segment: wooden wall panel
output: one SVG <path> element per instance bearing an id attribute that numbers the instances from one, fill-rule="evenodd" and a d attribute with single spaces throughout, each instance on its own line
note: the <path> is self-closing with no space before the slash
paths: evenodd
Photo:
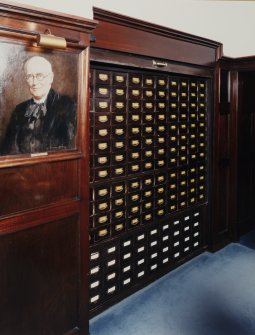
<path id="1" fill-rule="evenodd" d="M 33 209 L 51 204 L 79 198 L 79 191 L 78 176 L 79 170 L 78 161 L 69 161 L 39 164 L 32 166 L 6 168 L 0 170 L 0 201 L 1 205 L 0 210 L 0 216 L 11 214 L 24 210 Z"/>
<path id="2" fill-rule="evenodd" d="M 26 230 L 7 235 L 1 237 L 0 250 L 0 261 L 1 273 L 0 277 L 1 297 L 0 312 L 1 316 L 0 321 L 1 334 L 8 335 L 40 335 L 44 334 L 50 335 L 63 334 L 73 329 L 78 323 L 78 306 L 79 282 L 78 278 L 80 257 L 79 252 L 79 215 L 51 222 Z"/>

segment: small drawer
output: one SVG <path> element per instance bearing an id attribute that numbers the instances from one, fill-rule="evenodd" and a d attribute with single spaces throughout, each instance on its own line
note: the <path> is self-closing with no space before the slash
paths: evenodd
<path id="1" fill-rule="evenodd" d="M 169 80 L 169 85 L 170 89 L 174 90 L 178 90 L 179 85 L 178 80 L 179 79 L 175 79 L 171 78 Z"/>
<path id="2" fill-rule="evenodd" d="M 128 133 L 130 137 L 131 136 L 132 137 L 141 136 L 141 127 L 138 125 L 129 125 Z"/>
<path id="3" fill-rule="evenodd" d="M 134 204 L 136 205 L 128 206 L 127 213 L 128 217 L 132 217 L 140 215 L 140 205 L 138 204 Z"/>
<path id="4" fill-rule="evenodd" d="M 112 235 L 117 235 L 125 231 L 125 227 L 126 225 L 125 220 L 120 221 L 122 220 L 115 222 L 112 223 Z"/>
<path id="5" fill-rule="evenodd" d="M 126 91 L 127 93 L 126 87 L 122 86 L 116 86 L 112 88 L 112 96 L 115 101 L 117 101 L 119 99 L 124 99 L 122 100 L 126 99 Z"/>
<path id="6" fill-rule="evenodd" d="M 105 153 L 110 152 L 110 140 L 108 139 L 104 140 L 99 140 L 95 141 L 94 146 L 94 150 L 95 154 Z"/>
<path id="7" fill-rule="evenodd" d="M 188 89 L 188 80 L 181 80 L 180 85 L 180 91 L 183 92 L 187 91 Z"/>
<path id="8" fill-rule="evenodd" d="M 177 172 L 177 170 L 175 169 L 171 170 L 170 169 L 168 176 L 170 182 L 172 183 L 176 183 L 178 175 Z"/>
<path id="9" fill-rule="evenodd" d="M 110 96 L 110 86 L 108 85 L 103 85 L 99 84 L 95 86 L 95 97 L 100 98 L 109 98 Z"/>
<path id="10" fill-rule="evenodd" d="M 159 159 L 160 160 L 162 158 L 166 157 L 167 153 L 167 150 L 165 146 L 159 146 L 155 148 L 155 159 Z"/>
<path id="11" fill-rule="evenodd" d="M 126 165 L 119 165 L 117 166 L 113 166 L 112 169 L 112 175 L 113 179 L 115 177 L 122 177 L 126 175 Z"/>
<path id="12" fill-rule="evenodd" d="M 154 176 L 150 174 L 148 175 L 146 175 L 142 177 L 142 188 L 149 188 L 153 187 L 154 183 Z"/>
<path id="13" fill-rule="evenodd" d="M 134 124 L 132 125 L 138 124 L 138 125 L 140 124 L 142 120 L 142 116 L 141 113 L 137 112 L 132 112 L 134 113 L 128 113 L 128 120 L 129 124 Z"/>
<path id="14" fill-rule="evenodd" d="M 166 145 L 167 142 L 166 139 L 165 135 L 157 135 L 155 138 L 155 145 L 158 146 L 162 146 Z"/>
<path id="15" fill-rule="evenodd" d="M 142 116 L 142 121 L 144 125 L 152 125 L 154 122 L 155 117 L 154 112 L 145 112 L 147 113 L 143 113 Z"/>
<path id="16" fill-rule="evenodd" d="M 142 164 L 142 168 L 144 172 L 153 170 L 154 168 L 154 160 L 152 159 L 147 159 L 143 161 Z"/>
<path id="17" fill-rule="evenodd" d="M 149 159 L 153 159 L 154 155 L 154 149 L 152 148 L 148 149 L 146 149 L 142 151 L 142 158 L 145 160 Z"/>
<path id="18" fill-rule="evenodd" d="M 143 137 L 144 136 L 149 137 L 154 135 L 154 126 L 152 125 L 143 125 L 142 130 Z"/>
<path id="19" fill-rule="evenodd" d="M 128 192 L 134 192 L 139 191 L 141 186 L 141 182 L 140 178 L 133 178 L 127 181 L 128 185 Z"/>
<path id="20" fill-rule="evenodd" d="M 167 98 L 167 91 L 164 89 L 157 89 L 156 92 L 156 98 L 159 100 L 166 100 Z"/>
<path id="21" fill-rule="evenodd" d="M 111 177 L 111 172 L 110 168 L 98 168 L 94 169 L 94 179 L 98 181 L 108 179 Z"/>
<path id="22" fill-rule="evenodd" d="M 141 87 L 142 85 L 142 75 L 140 74 L 130 73 L 129 76 L 129 86 L 134 87 L 132 86 L 137 87 Z"/>
<path id="23" fill-rule="evenodd" d="M 117 182 L 113 182 L 112 185 L 112 196 L 123 196 L 121 195 L 125 196 L 126 187 L 125 185 L 125 181 L 121 181 Z"/>
<path id="24" fill-rule="evenodd" d="M 110 237 L 110 226 L 108 225 L 98 228 L 96 228 L 94 232 L 95 242 L 96 242 L 106 239 Z"/>
<path id="25" fill-rule="evenodd" d="M 112 137 L 116 139 L 124 139 L 122 138 L 127 136 L 127 134 L 126 127 L 124 126 L 112 126 Z"/>
<path id="26" fill-rule="evenodd" d="M 126 100 L 122 100 L 118 98 L 112 100 L 112 112 L 115 113 L 125 113 L 127 110 L 127 104 Z"/>
<path id="27" fill-rule="evenodd" d="M 167 214 L 166 209 L 165 207 L 160 207 L 162 208 L 156 208 L 155 211 L 155 217 L 160 219 L 161 218 L 162 218 Z"/>
<path id="28" fill-rule="evenodd" d="M 94 122 L 96 127 L 101 127 L 101 128 L 105 126 L 109 126 L 110 125 L 111 117 L 110 113 L 94 113 Z"/>
<path id="29" fill-rule="evenodd" d="M 159 76 L 158 78 L 157 76 L 156 83 L 156 87 L 159 88 L 167 88 L 168 86 L 168 77 L 166 76 Z"/>
<path id="30" fill-rule="evenodd" d="M 126 150 L 126 141 L 122 139 L 112 139 L 112 151 L 115 152 L 122 152 Z"/>
<path id="31" fill-rule="evenodd" d="M 101 139 L 99 140 L 109 139 L 111 135 L 110 127 L 104 126 L 106 127 L 99 127 L 94 130 L 94 133 L 95 139 Z"/>
<path id="32" fill-rule="evenodd" d="M 125 201 L 125 196 L 121 196 L 117 197 L 114 197 L 111 199 L 112 207 L 113 210 L 118 209 L 125 207 L 126 199 Z"/>
<path id="33" fill-rule="evenodd" d="M 125 164 L 126 160 L 126 153 L 120 152 L 121 153 L 116 153 L 112 154 L 112 164 L 115 165 Z"/>
<path id="34" fill-rule="evenodd" d="M 144 114 L 150 113 L 154 112 L 155 108 L 155 104 L 154 101 L 146 100 L 144 100 L 142 106 L 143 106 L 143 110 L 142 108 Z"/>
<path id="35" fill-rule="evenodd" d="M 140 161 L 142 157 L 141 156 L 141 151 L 139 150 L 129 150 L 128 153 L 128 161 L 131 162 L 129 161 L 133 162 Z"/>
<path id="36" fill-rule="evenodd" d="M 127 222 L 128 226 L 128 228 L 132 228 L 131 229 L 136 227 L 140 225 L 141 224 L 141 220 L 140 215 L 136 216 L 135 216 L 128 218 Z"/>
<path id="37" fill-rule="evenodd" d="M 105 153 L 107 154 L 95 155 L 94 156 L 94 166 L 97 167 L 106 167 L 111 165 L 111 158 L 110 154 L 109 154 Z"/>
<path id="38" fill-rule="evenodd" d="M 169 94 L 171 101 L 175 101 L 178 100 L 178 91 L 176 90 L 170 90 Z"/>
<path id="39" fill-rule="evenodd" d="M 166 112 L 164 111 L 158 111 L 155 113 L 155 117 L 156 123 L 161 124 L 159 123 L 165 124 L 166 120 L 167 122 Z"/>
<path id="40" fill-rule="evenodd" d="M 127 83 L 127 75 L 126 73 L 116 72 L 117 73 L 113 73 L 112 77 L 112 81 L 113 85 L 120 86 L 125 86 Z"/>
<path id="41" fill-rule="evenodd" d="M 187 123 L 180 123 L 179 126 L 179 134 L 187 134 L 188 130 L 188 126 Z"/>
<path id="42" fill-rule="evenodd" d="M 94 211 L 97 215 L 98 214 L 109 211 L 111 208 L 110 199 L 105 199 L 103 200 L 94 202 Z"/>
<path id="43" fill-rule="evenodd" d="M 141 148 L 141 142 L 142 144 L 141 137 L 133 137 L 128 139 L 129 147 L 131 149 L 136 149 Z"/>
<path id="44" fill-rule="evenodd" d="M 128 174 L 130 175 L 138 173 L 142 172 L 141 171 L 141 162 L 132 162 L 134 163 L 129 163 L 128 166 Z"/>
<path id="45" fill-rule="evenodd" d="M 177 201 L 170 201 L 168 207 L 168 211 L 171 213 L 177 211 L 178 207 L 177 206 Z"/>
<path id="46" fill-rule="evenodd" d="M 108 84 L 108 86 L 111 82 L 111 72 L 102 70 L 96 70 L 95 73 L 95 82 L 99 84 Z"/>
<path id="47" fill-rule="evenodd" d="M 112 222 L 121 221 L 119 220 L 123 221 L 125 218 L 126 217 L 125 208 L 122 208 L 114 210 L 112 212 Z"/>
<path id="48" fill-rule="evenodd" d="M 134 100 L 141 100 L 142 98 L 142 89 L 139 87 L 136 88 L 132 87 L 130 88 L 129 89 L 128 93 L 129 95 L 129 99 L 133 101 Z"/>
<path id="49" fill-rule="evenodd" d="M 145 76 L 147 75 L 143 76 L 143 87 L 149 88 L 153 88 L 155 85 L 155 77 L 153 76 Z"/>
<path id="50" fill-rule="evenodd" d="M 155 187 L 155 196 L 158 197 L 162 197 L 162 194 L 163 196 L 166 192 L 166 187 L 165 185 L 162 185 Z"/>
<path id="51" fill-rule="evenodd" d="M 153 210 L 153 199 L 147 199 L 143 201 L 142 204 L 142 212 L 150 211 Z"/>
<path id="52" fill-rule="evenodd" d="M 164 194 L 160 196 L 157 196 L 155 199 L 155 208 L 164 207 L 166 206 L 166 201 L 165 194 Z"/>
<path id="53" fill-rule="evenodd" d="M 167 111 L 167 102 L 165 101 L 158 101 L 157 100 L 156 105 L 157 112 L 162 113 L 164 113 L 164 116 Z"/>
<path id="54" fill-rule="evenodd" d="M 154 188 L 150 188 L 142 190 L 142 199 L 144 200 L 149 199 L 153 199 L 154 195 Z"/>
<path id="55" fill-rule="evenodd" d="M 110 99 L 102 99 L 99 98 L 95 99 L 95 104 L 94 102 L 95 108 L 95 112 L 102 113 L 109 113 L 110 111 L 111 104 Z"/>
<path id="56" fill-rule="evenodd" d="M 154 211 L 153 209 L 142 213 L 142 223 L 144 224 L 152 222 L 154 218 Z"/>
<path id="57" fill-rule="evenodd" d="M 112 116 L 112 125 L 121 125 L 122 127 L 125 126 L 126 122 L 126 115 L 125 113 L 119 114 L 121 113 L 113 113 Z"/>
<path id="58" fill-rule="evenodd" d="M 140 203 L 141 201 L 141 196 L 140 191 L 135 191 L 137 192 L 132 192 L 128 193 L 127 197 L 128 201 L 128 204 L 131 205 L 136 205 Z"/>
<path id="59" fill-rule="evenodd" d="M 110 212 L 105 212 L 107 213 L 102 213 L 94 216 L 93 219 L 93 226 L 96 227 L 102 226 L 106 224 L 110 224 L 111 220 L 111 217 Z"/>
<path id="60" fill-rule="evenodd" d="M 154 136 L 145 136 L 147 137 L 143 137 L 142 141 L 143 147 L 145 150 L 149 148 L 153 148 L 154 146 Z"/>
<path id="61" fill-rule="evenodd" d="M 167 167 L 167 163 L 166 159 L 160 158 L 158 159 L 156 159 L 155 162 L 155 169 L 159 169 Z"/>
<path id="62" fill-rule="evenodd" d="M 157 125 L 155 129 L 155 134 L 158 134 L 159 136 L 164 135 L 168 134 L 167 133 L 167 126 L 163 124 L 159 125 Z"/>
<path id="63" fill-rule="evenodd" d="M 175 114 L 178 110 L 178 103 L 176 100 L 175 102 L 171 102 L 169 103 L 169 107 L 170 113 L 174 113 Z"/>
<path id="64" fill-rule="evenodd" d="M 128 103 L 129 107 L 129 113 L 134 113 L 141 112 L 142 108 L 142 105 L 140 101 L 131 100 L 130 99 Z"/>
<path id="65" fill-rule="evenodd" d="M 147 87 L 145 88 L 143 88 L 143 96 L 144 100 L 148 101 L 151 100 L 155 99 L 155 89 Z"/>
<path id="66" fill-rule="evenodd" d="M 95 200 L 95 201 L 109 198 L 110 196 L 110 186 L 107 184 L 103 185 L 95 186 L 93 192 L 93 199 L 91 200 Z"/>
<path id="67" fill-rule="evenodd" d="M 185 103 L 188 99 L 188 92 L 187 91 L 183 91 L 179 93 L 181 94 L 179 95 L 181 102 Z"/>

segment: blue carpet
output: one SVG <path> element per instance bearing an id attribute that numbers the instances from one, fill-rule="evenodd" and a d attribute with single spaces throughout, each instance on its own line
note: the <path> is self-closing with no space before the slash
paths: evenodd
<path id="1" fill-rule="evenodd" d="M 241 237 L 239 243 L 253 249 L 255 249 L 255 229 L 250 232 L 246 234 Z"/>
<path id="2" fill-rule="evenodd" d="M 90 323 L 90 335 L 255 335 L 255 251 L 240 244 L 233 243 L 213 254 L 206 252 L 166 275 L 160 279 L 93 318 Z"/>

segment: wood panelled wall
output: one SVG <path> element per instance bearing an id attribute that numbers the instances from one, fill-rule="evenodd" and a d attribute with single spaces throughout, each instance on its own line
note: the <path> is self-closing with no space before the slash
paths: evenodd
<path id="1" fill-rule="evenodd" d="M 88 186 L 88 153 L 89 143 L 88 120 L 88 105 L 89 45 L 90 33 L 96 27 L 96 22 L 66 15 L 44 11 L 31 7 L 22 7 L 6 2 L 0 2 L 0 44 L 2 59 L 1 76 L 1 114 L 1 134 L 3 139 L 3 124 L 10 114 L 3 102 L 13 105 L 17 95 L 23 90 L 23 86 L 17 86 L 22 72 L 13 73 L 21 59 L 37 55 L 50 59 L 57 55 L 60 60 L 70 57 L 77 62 L 73 65 L 78 75 L 67 79 L 66 85 L 73 85 L 76 89 L 77 110 L 76 139 L 74 146 L 69 149 L 52 150 L 47 152 L 4 154 L 0 157 L 0 288 L 1 295 L 0 304 L 0 333 L 4 335 L 48 335 L 81 333 L 88 334 L 87 281 L 87 267 L 88 229 L 87 231 L 89 193 Z M 67 40 L 67 48 L 60 51 L 46 47 L 37 46 L 37 35 L 49 32 Z M 12 61 L 11 65 L 4 56 L 8 47 L 21 52 L 10 54 Z M 55 77 L 66 70 L 55 62 Z M 11 83 L 4 77 L 9 72 L 9 79 L 14 78 Z M 8 95 L 9 101 L 6 97 L 7 92 L 13 92 Z"/>

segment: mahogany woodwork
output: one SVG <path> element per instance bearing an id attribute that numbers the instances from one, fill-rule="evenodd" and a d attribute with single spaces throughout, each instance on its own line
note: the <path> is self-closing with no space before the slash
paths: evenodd
<path id="1" fill-rule="evenodd" d="M 223 58 L 217 62 L 215 70 L 214 102 L 215 104 L 214 111 L 213 150 L 213 180 L 214 180 L 212 192 L 213 201 L 212 208 L 212 213 L 213 221 L 211 233 L 212 249 L 218 249 L 236 238 L 236 229 L 235 225 L 236 219 L 236 151 L 237 145 L 236 140 L 237 136 L 236 131 L 237 124 L 236 115 L 236 96 L 234 88 L 234 84 L 236 79 L 236 75 L 232 70 L 232 60 L 227 58 Z"/>
<path id="2" fill-rule="evenodd" d="M 217 59 L 222 55 L 222 47 L 220 43 L 214 41 L 178 31 L 154 24 L 115 13 L 110 12 L 94 7 L 93 10 L 95 19 L 100 21 L 96 31 L 96 41 L 93 46 L 109 50 L 119 51 L 129 53 L 166 59 L 180 63 L 185 63 L 212 67 Z"/>
<path id="3" fill-rule="evenodd" d="M 76 147 L 72 150 L 53 151 L 43 155 L 18 154 L 0 157 L 0 262 L 1 269 L 0 282 L 1 297 L 0 304 L 0 333 L 8 335 L 79 334 L 88 335 L 88 309 L 87 305 L 88 295 L 87 289 L 88 283 L 88 235 L 89 167 L 88 152 L 89 148 L 88 99 L 89 51 L 90 35 L 98 22 L 74 16 L 43 10 L 29 6 L 21 6 L 10 2 L 0 1 L 0 42 L 24 45 L 29 50 L 50 54 L 52 50 L 37 47 L 35 42 L 38 34 L 48 31 L 53 35 L 64 37 L 67 41 L 66 54 L 75 52 L 78 56 L 77 106 L 77 122 Z"/>

